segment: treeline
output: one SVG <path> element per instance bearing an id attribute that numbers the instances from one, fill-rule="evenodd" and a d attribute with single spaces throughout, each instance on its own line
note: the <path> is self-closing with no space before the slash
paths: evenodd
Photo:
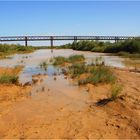
<path id="1" fill-rule="evenodd" d="M 12 44 L 0 44 L 0 57 L 6 57 L 4 56 L 9 55 L 15 53 L 24 53 L 31 52 L 35 49 L 31 46 L 25 46 L 17 44 L 18 45 Z"/>
<path id="2" fill-rule="evenodd" d="M 0 44 L 0 52 L 6 52 L 10 51 L 8 52 L 13 51 L 30 51 L 34 49 L 32 46 L 25 46 L 17 44 Z"/>
<path id="3" fill-rule="evenodd" d="M 71 43 L 64 45 L 61 46 L 61 47 L 74 49 L 75 50 L 88 51 L 97 52 L 112 53 L 126 52 L 129 53 L 140 53 L 140 40 L 127 40 L 125 41 L 120 41 L 115 43 L 107 42 L 90 41 L 84 41 L 74 42 L 70 44 Z"/>

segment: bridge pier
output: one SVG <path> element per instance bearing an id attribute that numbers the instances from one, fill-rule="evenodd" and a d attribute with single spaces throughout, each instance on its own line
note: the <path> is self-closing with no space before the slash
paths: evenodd
<path id="1" fill-rule="evenodd" d="M 99 37 L 96 37 L 96 42 L 99 42 Z"/>
<path id="2" fill-rule="evenodd" d="M 118 43 L 119 41 L 119 40 L 116 36 L 115 38 L 115 43 Z"/>
<path id="3" fill-rule="evenodd" d="M 118 43 L 120 41 L 117 39 L 115 39 L 115 43 Z"/>
<path id="4" fill-rule="evenodd" d="M 76 48 L 77 39 L 76 35 L 75 37 L 74 35 L 74 45 Z"/>
<path id="5" fill-rule="evenodd" d="M 78 37 L 74 36 L 74 43 L 77 43 L 77 38 Z"/>
<path id="6" fill-rule="evenodd" d="M 50 39 L 51 43 L 51 52 L 53 52 L 53 37 L 51 35 Z"/>
<path id="7" fill-rule="evenodd" d="M 29 38 L 25 37 L 25 46 L 27 47 L 28 44 L 27 43 L 28 39 Z"/>

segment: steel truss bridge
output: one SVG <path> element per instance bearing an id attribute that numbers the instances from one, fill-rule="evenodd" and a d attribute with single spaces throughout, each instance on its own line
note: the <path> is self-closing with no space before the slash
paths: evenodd
<path id="1" fill-rule="evenodd" d="M 107 41 L 112 40 L 116 42 L 120 40 L 138 39 L 140 39 L 140 36 L 2 36 L 4 37 L 0 37 L 0 42 L 6 42 L 10 41 L 8 42 L 15 41 L 23 41 L 25 42 L 25 46 L 26 46 L 29 44 L 26 42 L 31 41 L 50 41 L 51 43 L 51 47 L 53 47 L 53 41 L 66 40 L 70 40 L 74 41 L 81 40 L 96 40 L 96 41 L 100 40 L 102 41 L 109 40 Z"/>

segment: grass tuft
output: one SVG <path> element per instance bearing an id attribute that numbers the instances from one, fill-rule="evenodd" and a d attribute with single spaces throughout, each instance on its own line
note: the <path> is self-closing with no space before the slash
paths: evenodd
<path id="1" fill-rule="evenodd" d="M 62 56 L 55 57 L 54 60 L 53 65 L 62 65 L 66 63 L 74 63 L 84 61 L 85 59 L 83 55 L 72 55 L 67 58 Z"/>
<path id="2" fill-rule="evenodd" d="M 69 72 L 72 78 L 73 77 L 74 78 L 84 73 L 88 72 L 88 70 L 84 63 L 77 63 L 73 64 L 73 65 L 69 67 Z"/>
<path id="3" fill-rule="evenodd" d="M 18 84 L 18 76 L 17 75 L 13 75 L 3 74 L 0 76 L 0 83 L 1 83 L 4 84 L 2 83 L 11 84 Z"/>
<path id="4" fill-rule="evenodd" d="M 48 68 L 47 62 L 44 61 L 40 63 L 40 68 L 46 71 L 47 71 L 47 66 Z"/>
<path id="5" fill-rule="evenodd" d="M 35 49 L 31 46 L 26 46 L 28 47 L 24 46 L 17 44 L 18 45 L 12 44 L 0 44 L 0 58 L 5 58 L 9 55 L 17 53 L 29 53 L 33 51 Z"/>
<path id="6" fill-rule="evenodd" d="M 114 83 L 116 79 L 116 78 L 110 70 L 110 69 L 104 66 L 98 66 L 90 68 L 90 74 L 87 78 L 83 80 L 83 79 L 78 81 L 79 85 L 84 84 L 90 83 L 96 85 L 100 83 Z"/>
<path id="7" fill-rule="evenodd" d="M 57 56 L 59 57 L 55 57 L 54 60 L 53 65 L 62 65 L 67 62 L 67 58 L 66 58 L 62 56 Z"/>
<path id="8" fill-rule="evenodd" d="M 85 59 L 84 55 L 72 55 L 68 58 L 68 62 L 72 63 L 77 62 L 84 61 Z"/>
<path id="9" fill-rule="evenodd" d="M 122 91 L 122 86 L 119 84 L 115 84 L 112 86 L 111 93 L 111 100 L 115 100 Z"/>

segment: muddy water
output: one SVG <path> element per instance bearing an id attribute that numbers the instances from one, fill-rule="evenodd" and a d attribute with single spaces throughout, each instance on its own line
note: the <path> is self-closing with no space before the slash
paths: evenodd
<path id="1" fill-rule="evenodd" d="M 32 80 L 32 75 L 37 74 L 41 74 L 45 73 L 49 75 L 52 75 L 55 71 L 55 73 L 59 70 L 53 67 L 54 66 L 49 65 L 47 71 L 40 69 L 39 64 L 43 61 L 49 61 L 49 59 L 54 57 L 57 56 L 63 56 L 67 57 L 73 54 L 82 54 L 85 56 L 87 63 L 89 63 L 93 61 L 96 57 L 100 57 L 101 56 L 104 61 L 106 65 L 110 66 L 123 68 L 126 67 L 130 68 L 135 66 L 137 63 L 137 65 L 140 64 L 140 60 L 136 60 L 132 62 L 132 60 L 121 58 L 117 56 L 111 56 L 107 54 L 99 53 L 88 52 L 76 51 L 68 49 L 62 50 L 64 49 L 58 50 L 54 50 L 52 54 L 51 51 L 46 49 L 47 50 L 43 49 L 44 50 L 38 50 L 30 54 L 17 54 L 12 56 L 8 59 L 0 60 L 0 66 L 9 67 L 11 67 L 19 65 L 23 65 L 24 67 L 24 68 L 20 75 L 20 82 L 23 83 L 27 82 Z"/>

